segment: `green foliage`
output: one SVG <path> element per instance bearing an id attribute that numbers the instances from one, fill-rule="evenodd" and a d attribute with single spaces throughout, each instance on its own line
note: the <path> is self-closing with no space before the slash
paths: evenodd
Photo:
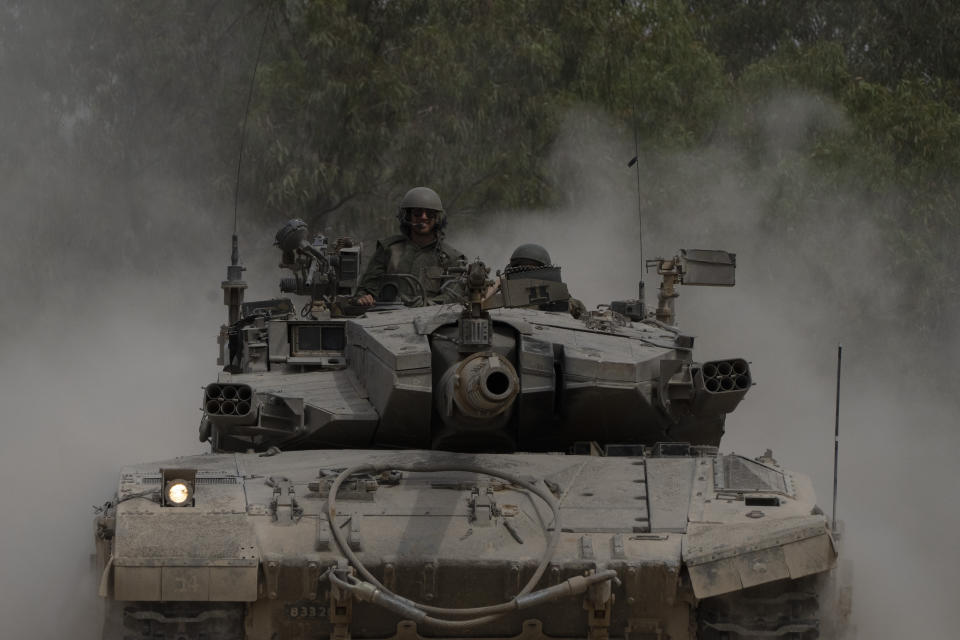
<path id="1" fill-rule="evenodd" d="M 455 217 L 508 208 L 535 208 L 563 202 L 565 188 L 547 166 L 552 149 L 575 111 L 602 111 L 630 138 L 635 131 L 651 154 L 721 147 L 739 159 L 719 169 L 745 184 L 761 172 L 774 186 L 762 202 L 761 223 L 772 231 L 815 226 L 844 207 L 864 204 L 884 235 L 885 262 L 891 271 L 927 274 L 902 302 L 932 331 L 940 329 L 960 291 L 955 247 L 960 239 L 960 79 L 959 18 L 951 3 L 861 0 L 579 0 L 171 0 L 160 3 L 135 0 L 9 2 L 0 13 L 0 62 L 12 73 L 0 132 L 9 149 L 0 166 L 14 172 L 25 149 L 16 122 L 33 111 L 45 114 L 33 137 L 39 147 L 81 146 L 98 164 L 132 180 L 152 167 L 165 166 L 221 200 L 233 190 L 248 88 L 256 67 L 242 181 L 244 202 L 265 217 L 302 216 L 315 225 L 333 211 L 352 226 L 381 224 L 403 191 L 418 183 L 436 187 Z M 685 188 L 683 175 L 646 196 L 651 207 L 667 207 Z M 44 52 L 40 63 L 19 64 L 34 47 Z M 70 69 L 69 81 L 59 80 L 60 69 Z"/>
<path id="2" fill-rule="evenodd" d="M 758 164 L 768 160 L 763 157 L 761 127 L 751 120 L 751 105 L 761 104 L 764 97 L 785 91 L 814 92 L 814 96 L 826 96 L 840 108 L 844 123 L 810 120 L 793 157 L 778 167 L 782 184 L 781 197 L 770 203 L 768 216 L 774 227 L 783 224 L 817 226 L 818 207 L 802 206 L 806 202 L 851 203 L 868 214 L 884 234 L 885 267 L 891 278 L 906 275 L 915 283 L 892 312 L 916 322 L 921 330 L 932 334 L 944 329 L 943 323 L 958 311 L 956 301 L 960 263 L 954 248 L 960 236 L 960 209 L 957 205 L 960 186 L 960 112 L 943 97 L 956 90 L 945 88 L 950 82 L 943 78 L 911 77 L 888 83 L 873 82 L 854 74 L 852 62 L 839 42 L 822 41 L 807 45 L 789 44 L 744 68 L 737 83 L 740 120 L 734 127 L 743 149 L 754 156 Z M 828 206 L 819 208 L 820 215 L 832 215 L 837 208 Z"/>
<path id="3" fill-rule="evenodd" d="M 726 83 L 719 61 L 699 43 L 680 3 L 635 4 L 614 0 L 560 4 L 544 0 L 500 0 L 427 3 L 416 0 L 396 0 L 387 3 L 338 1 L 282 3 L 283 38 L 275 60 L 262 70 L 257 113 L 260 167 L 270 206 L 315 217 L 342 208 L 356 216 L 376 198 L 392 200 L 410 184 L 430 184 L 439 190 L 450 208 L 465 214 L 490 208 L 542 206 L 557 201 L 558 191 L 542 165 L 558 133 L 563 114 L 577 104 L 602 105 L 657 143 L 690 147 L 710 131 L 723 101 Z"/>

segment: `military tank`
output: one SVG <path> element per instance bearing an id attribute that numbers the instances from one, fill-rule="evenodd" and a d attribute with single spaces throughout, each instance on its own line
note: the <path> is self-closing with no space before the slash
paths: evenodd
<path id="1" fill-rule="evenodd" d="M 230 639 L 308 638 L 417 640 L 421 638 L 587 639 L 798 638 L 838 637 L 821 612 L 844 593 L 836 587 L 837 535 L 816 503 L 809 478 L 780 467 L 770 454 L 754 459 L 718 451 L 726 419 L 753 385 L 749 362 L 741 356 L 701 361 L 693 357 L 694 338 L 675 327 L 674 302 L 680 285 L 733 286 L 736 256 L 722 251 L 692 250 L 652 262 L 662 280 L 655 309 L 648 310 L 642 295 L 574 316 L 566 310 L 570 295 L 556 266 L 525 270 L 494 282 L 483 262 L 455 265 L 445 273 L 454 304 L 411 307 L 388 301 L 366 309 L 351 305 L 361 267 L 359 247 L 349 239 L 311 238 L 304 223 L 293 219 L 275 237 L 289 275 L 281 280 L 280 291 L 307 300 L 301 306 L 288 297 L 246 302 L 236 240 L 223 290 L 229 316 L 219 335 L 221 373 L 202 390 L 200 436 L 212 453 L 124 467 L 116 494 L 97 514 L 95 535 L 101 594 L 107 602 L 103 638 Z M 379 300 L 416 284 L 417 276 L 397 274 L 384 283 Z"/>

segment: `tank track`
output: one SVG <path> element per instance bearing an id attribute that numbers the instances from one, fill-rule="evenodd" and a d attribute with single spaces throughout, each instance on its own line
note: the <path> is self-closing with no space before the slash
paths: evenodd
<path id="1" fill-rule="evenodd" d="M 237 640 L 244 637 L 244 605 L 240 603 L 195 604 L 191 603 L 133 603 L 110 601 L 105 616 L 101 640 Z"/>
<path id="2" fill-rule="evenodd" d="M 776 582 L 701 601 L 697 610 L 698 632 L 697 638 L 701 640 L 752 640 L 758 638 L 773 638 L 795 640 L 811 640 L 823 637 L 820 604 L 820 585 L 815 575 L 806 578 Z"/>

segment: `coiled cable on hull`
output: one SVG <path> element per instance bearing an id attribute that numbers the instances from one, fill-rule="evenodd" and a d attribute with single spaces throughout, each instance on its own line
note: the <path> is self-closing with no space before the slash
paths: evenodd
<path id="1" fill-rule="evenodd" d="M 339 549 L 365 581 L 337 576 L 332 568 L 327 574 L 332 583 L 350 592 L 360 599 L 378 604 L 416 622 L 430 625 L 438 629 L 463 630 L 493 621 L 514 611 L 585 591 L 594 584 L 616 578 L 616 571 L 608 570 L 587 576 L 575 576 L 562 583 L 534 592 L 534 588 L 545 572 L 554 554 L 560 538 L 559 505 L 548 490 L 515 475 L 480 465 L 458 464 L 430 464 L 408 465 L 384 464 L 360 464 L 346 469 L 339 474 L 329 489 L 326 515 L 330 524 L 330 530 Z M 513 599 L 500 604 L 469 608 L 443 608 L 419 603 L 400 596 L 387 589 L 363 564 L 352 550 L 335 522 L 336 512 L 336 495 L 343 482 L 352 475 L 363 473 L 377 473 L 394 470 L 413 472 L 465 472 L 483 474 L 504 480 L 537 496 L 547 504 L 553 515 L 553 530 L 546 526 L 547 546 L 539 564 L 532 576 Z M 467 617 L 463 620 L 449 620 L 433 616 Z"/>

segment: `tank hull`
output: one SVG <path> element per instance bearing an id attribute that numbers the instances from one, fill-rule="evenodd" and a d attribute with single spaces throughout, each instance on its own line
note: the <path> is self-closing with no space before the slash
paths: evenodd
<path id="1" fill-rule="evenodd" d="M 110 535 L 101 537 L 101 587 L 111 604 L 104 638 L 403 638 L 432 637 L 541 638 L 697 638 L 750 636 L 747 617 L 730 615 L 724 600 L 760 587 L 809 593 L 811 577 L 829 575 L 835 563 L 835 548 L 824 517 L 814 512 L 809 482 L 770 463 L 719 455 L 708 448 L 682 456 L 607 456 L 532 454 L 460 454 L 436 451 L 328 450 L 257 454 L 209 454 L 123 468 L 116 502 L 101 519 L 110 520 Z M 575 577 L 613 570 L 616 578 L 584 592 L 530 605 L 489 621 L 457 629 L 436 628 L 335 588 L 326 571 L 349 565 L 331 529 L 335 526 L 364 567 L 391 592 L 417 602 L 445 609 L 487 606 L 516 599 L 547 553 L 547 568 L 534 589 L 547 589 Z M 155 502 L 164 469 L 196 470 L 193 505 L 176 508 Z M 361 474 L 346 479 L 337 493 L 334 519 L 329 518 L 329 489 L 340 471 L 357 464 L 420 470 Z M 502 478 L 514 474 L 550 492 L 556 501 L 558 521 L 544 500 Z M 806 623 L 806 638 L 820 628 L 805 604 L 803 623 L 780 617 L 775 630 Z M 768 489 L 733 485 L 747 472 L 764 476 Z"/>

